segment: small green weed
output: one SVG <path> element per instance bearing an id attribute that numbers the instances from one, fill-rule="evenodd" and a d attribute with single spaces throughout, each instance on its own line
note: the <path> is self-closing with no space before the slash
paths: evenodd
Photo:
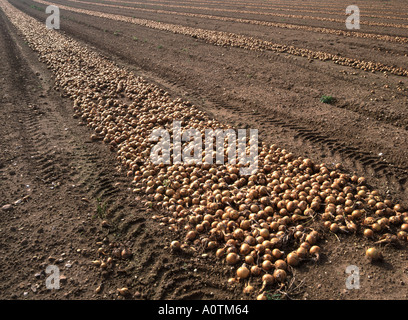
<path id="1" fill-rule="evenodd" d="M 333 97 L 329 95 L 323 95 L 320 99 L 321 102 L 328 104 L 330 104 L 334 102 L 334 97 Z"/>
<path id="2" fill-rule="evenodd" d="M 102 202 L 101 198 L 97 198 L 97 204 L 96 213 L 94 217 L 99 217 L 97 218 L 104 219 L 106 217 L 107 211 L 107 206 L 106 202 Z"/>

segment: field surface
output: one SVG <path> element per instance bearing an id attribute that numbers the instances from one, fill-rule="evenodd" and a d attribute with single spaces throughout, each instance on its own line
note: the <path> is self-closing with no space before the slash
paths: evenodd
<path id="1" fill-rule="evenodd" d="M 111 70 L 126 82 L 143 80 L 148 92 L 157 92 L 157 104 L 173 99 L 196 107 L 199 121 L 213 121 L 236 128 L 259 129 L 259 139 L 266 145 L 273 145 L 314 163 L 341 170 L 345 175 L 363 177 L 368 190 L 375 190 L 390 209 L 386 216 L 408 217 L 408 50 L 408 23 L 407 4 L 403 1 L 355 1 L 361 12 L 361 29 L 349 31 L 345 26 L 347 1 L 277 0 L 226 1 L 206 0 L 145 1 L 87 0 L 0 0 L 0 137 L 0 299 L 256 299 L 263 284 L 259 276 L 230 283 L 239 265 L 229 265 L 215 256 L 216 249 L 205 250 L 206 243 L 185 241 L 186 229 L 171 222 L 172 217 L 184 218 L 158 205 L 133 178 L 138 169 L 129 170 L 129 157 L 120 153 L 130 151 L 119 147 L 125 138 L 114 143 L 93 135 L 106 122 L 97 108 L 98 103 L 109 105 L 109 93 L 119 106 L 114 116 L 139 121 L 138 113 L 125 117 L 137 93 L 112 89 L 107 85 L 97 90 L 92 72 Z M 374 240 L 363 237 L 362 220 L 355 221 L 359 228 L 357 232 L 331 232 L 318 223 L 324 209 L 313 218 L 313 228 L 319 231 L 320 260 L 306 259 L 299 266 L 287 269 L 289 281 L 263 289 L 268 299 L 406 299 L 408 295 L 408 258 L 406 237 L 399 235 L 398 243 L 378 242 L 385 233 L 399 233 L 402 223 L 385 227 Z M 61 272 L 61 289 L 52 291 L 45 287 L 46 266 L 56 264 Z M 52 4 L 60 7 L 60 30 L 51 32 L 45 28 L 46 7 Z M 346 289 L 346 267 L 350 265 L 358 266 L 360 274 L 360 289 Z M 379 248 L 384 256 L 381 262 L 370 262 L 364 255 L 370 245 Z M 181 252 L 169 249 L 173 239 L 188 244 Z M 256 288 L 251 294 L 242 293 L 248 281 Z M 115 257 L 115 251 L 129 250 L 130 256 Z M 94 65 L 82 58 L 90 56 L 101 61 Z M 109 257 L 113 257 L 113 265 L 99 267 Z M 321 102 L 322 95 L 332 97 L 330 103 Z M 361 192 L 356 182 L 351 192 Z M 151 114 L 143 108 L 139 115 Z M 226 244 L 218 239 L 217 248 Z M 96 107 L 82 110 L 93 103 Z M 372 212 L 364 207 L 364 215 Z"/>

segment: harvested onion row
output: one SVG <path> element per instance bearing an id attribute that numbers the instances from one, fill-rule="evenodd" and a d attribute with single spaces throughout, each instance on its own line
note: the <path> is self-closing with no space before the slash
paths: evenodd
<path id="1" fill-rule="evenodd" d="M 237 47 L 249 50 L 262 51 L 269 51 L 277 53 L 283 53 L 323 61 L 331 61 L 336 64 L 366 71 L 373 72 L 383 72 L 401 76 L 408 76 L 408 69 L 401 67 L 391 66 L 378 62 L 367 61 L 351 58 L 344 57 L 340 55 L 291 46 L 267 41 L 257 38 L 246 36 L 240 34 L 209 30 L 153 21 L 154 20 L 141 19 L 120 15 L 106 13 L 83 9 L 79 9 L 63 5 L 59 5 L 60 8 L 66 10 L 117 21 L 121 21 L 147 27 L 158 30 L 166 31 L 189 36 L 206 41 L 208 43 L 219 46 L 226 46 Z M 53 5 L 54 3 L 42 0 L 37 0 L 38 3 Z"/>
<path id="2" fill-rule="evenodd" d="M 56 75 L 55 89 L 73 99 L 75 115 L 93 129 L 95 133 L 117 153 L 118 160 L 132 177 L 135 191 L 144 192 L 149 200 L 168 214 L 158 220 L 176 232 L 182 230 L 186 235 L 185 243 L 174 242 L 169 246 L 173 252 L 181 251 L 187 244 L 198 249 L 210 250 L 227 263 L 237 267 L 237 280 L 262 277 L 262 290 L 269 286 L 284 284 L 291 275 L 291 270 L 306 260 L 318 260 L 320 255 L 319 241 L 327 232 L 357 233 L 371 229 L 370 238 L 381 241 L 388 239 L 407 240 L 408 214 L 400 204 L 393 205 L 391 201 L 382 199 L 378 192 L 367 187 L 364 178 L 343 173 L 338 165 L 333 170 L 324 164 L 316 164 L 310 159 L 295 156 L 291 153 L 274 145 L 261 144 L 259 151 L 259 170 L 249 176 L 240 176 L 239 165 L 193 164 L 155 165 L 148 159 L 152 145 L 148 138 L 150 133 L 156 128 L 169 128 L 174 120 L 180 120 L 184 128 L 194 128 L 201 131 L 210 128 L 231 128 L 212 119 L 192 105 L 179 99 L 172 100 L 167 93 L 124 70 L 76 42 L 57 32 L 47 30 L 43 25 L 14 8 L 4 0 L 0 0 L 1 6 L 14 25 L 23 33 L 31 47 L 39 53 L 40 58 Z M 96 264 L 109 267 L 113 260 L 97 260 Z M 121 254 L 130 258 L 131 252 L 122 250 Z M 228 148 L 224 143 L 225 155 Z"/>
<path id="3" fill-rule="evenodd" d="M 310 20 L 325 21 L 339 23 L 343 24 L 345 19 L 336 18 L 332 18 L 316 16 L 312 16 L 295 14 L 287 14 L 274 12 L 256 11 L 240 10 L 220 8 L 214 8 L 190 6 L 182 6 L 171 4 L 155 4 L 155 6 L 158 6 L 174 8 L 187 8 L 197 10 L 213 11 L 220 12 L 228 12 L 250 14 L 262 15 L 279 17 L 286 18 L 291 18 L 303 20 Z M 360 24 L 366 25 L 386 27 L 403 28 L 408 28 L 407 24 L 400 24 L 371 21 L 361 20 Z M 132 2 L 120 1 L 120 3 L 129 3 L 135 5 L 145 5 L 145 3 L 139 2 Z M 82 3 L 89 4 L 91 3 L 85 1 L 75 0 L 70 0 L 73 2 L 77 2 Z M 112 7 L 116 7 L 119 5 L 99 4 L 97 5 Z M 391 19 L 394 17 L 385 16 L 386 19 Z M 95 5 L 95 1 L 90 4 L 94 5 Z M 362 16 L 367 16 L 363 14 Z M 383 18 L 385 17 L 377 16 Z M 306 10 L 303 12 L 307 12 Z"/>
<path id="4" fill-rule="evenodd" d="M 401 36 L 394 36 L 382 34 L 378 34 L 359 32 L 354 32 L 336 29 L 321 27 L 315 27 L 303 25 L 284 23 L 278 23 L 274 22 L 250 19 L 236 18 L 224 16 L 220 16 L 205 14 L 194 13 L 163 10 L 132 7 L 117 5 L 102 4 L 93 2 L 92 4 L 96 6 L 100 6 L 125 9 L 128 10 L 132 10 L 142 12 L 152 12 L 162 14 L 186 16 L 188 17 L 209 19 L 222 21 L 243 23 L 277 28 L 281 28 L 295 30 L 310 31 L 320 33 L 332 34 L 349 37 L 367 38 L 381 41 L 385 41 L 401 43 L 408 43 L 408 38 Z M 84 1 L 70 0 L 70 2 L 79 3 L 90 3 Z M 398 18 L 401 19 L 408 19 L 408 18 Z M 37 0 L 36 1 L 41 3 L 41 1 Z"/>

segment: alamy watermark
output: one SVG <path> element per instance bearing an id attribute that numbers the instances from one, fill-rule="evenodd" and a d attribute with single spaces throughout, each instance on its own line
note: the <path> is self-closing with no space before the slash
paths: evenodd
<path id="1" fill-rule="evenodd" d="M 54 5 L 50 5 L 46 7 L 46 11 L 44 11 L 48 14 L 50 14 L 51 15 L 47 17 L 46 22 L 46 27 L 49 29 L 55 29 L 59 30 L 60 28 L 60 12 L 59 7 L 58 7 Z"/>
<path id="2" fill-rule="evenodd" d="M 347 277 L 346 282 L 346 288 L 350 290 L 355 289 L 360 289 L 360 274 L 359 269 L 357 266 L 353 265 L 348 265 L 350 266 L 347 266 L 345 271 L 347 274 L 351 274 Z"/>
<path id="3" fill-rule="evenodd" d="M 230 129 L 225 130 L 221 129 L 206 129 L 204 133 L 204 140 L 202 131 L 192 128 L 182 131 L 181 125 L 181 121 L 173 121 L 172 138 L 170 132 L 163 128 L 153 130 L 149 137 L 149 141 L 153 142 L 157 142 L 151 150 L 150 159 L 154 164 L 179 164 L 183 163 L 188 165 L 193 164 L 213 164 L 215 158 L 215 163 L 221 165 L 226 164 L 239 165 L 240 175 L 246 175 L 255 174 L 258 168 L 258 130 L 254 129 L 249 129 L 249 147 L 247 143 L 248 138 L 246 129 L 240 129 L 236 130 Z M 181 146 L 184 141 L 186 143 L 184 147 Z M 225 147 L 226 140 L 228 147 Z"/>
<path id="4" fill-rule="evenodd" d="M 45 274 L 50 274 L 46 279 L 45 284 L 47 289 L 51 289 L 49 290 L 56 289 L 60 289 L 60 271 L 57 265 L 48 265 L 45 271 L 47 273 Z"/>
<path id="5" fill-rule="evenodd" d="M 355 29 L 360 29 L 360 11 L 358 6 L 354 5 L 349 5 L 346 9 L 346 14 L 349 15 L 346 20 L 345 25 L 346 23 L 346 28 L 350 30 Z"/>

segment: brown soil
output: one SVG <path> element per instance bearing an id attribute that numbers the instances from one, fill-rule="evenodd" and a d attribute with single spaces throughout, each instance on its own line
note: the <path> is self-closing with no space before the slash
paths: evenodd
<path id="1" fill-rule="evenodd" d="M 170 254 L 167 247 L 170 241 L 181 236 L 168 231 L 150 218 L 154 209 L 147 208 L 142 197 L 131 192 L 129 179 L 122 173 L 114 156 L 103 143 L 90 141 L 90 131 L 73 118 L 71 102 L 54 92 L 52 75 L 22 40 L 1 11 L 1 85 L 0 144 L 0 206 L 24 199 L 10 211 L 0 212 L 0 297 L 4 299 L 120 299 L 116 289 L 127 286 L 135 299 L 249 299 L 242 292 L 243 284 L 228 287 L 226 281 L 235 272 L 212 257 L 202 258 L 200 253 Z M 319 162 L 331 164 L 341 162 L 346 170 L 366 177 L 371 185 L 395 201 L 408 205 L 408 153 L 407 78 L 366 72 L 319 61 L 286 55 L 215 46 L 193 38 L 100 18 L 63 11 L 61 25 L 62 31 L 161 87 L 175 96 L 191 101 L 217 119 L 239 127 L 257 128 L 262 139 Z M 295 284 L 285 292 L 295 299 L 406 299 L 408 295 L 408 256 L 405 248 L 384 247 L 384 263 L 371 264 L 364 257 L 364 251 L 370 242 L 355 236 L 338 236 L 328 234 L 322 242 L 323 256 L 319 263 L 305 263 L 294 271 Z M 72 6 L 209 29 L 239 33 L 287 44 L 401 66 L 407 63 L 404 45 L 320 34 L 307 34 L 302 32 L 198 19 L 190 19 L 109 9 L 68 3 Z M 128 248 L 134 253 L 131 259 L 121 261 L 111 270 L 102 272 L 90 263 L 98 257 L 97 250 L 103 243 L 114 241 Z M 65 279 L 60 290 L 46 290 L 44 269 L 51 264 L 58 264 Z M 16 7 L 41 21 L 45 20 L 45 6 L 30 0 L 10 0 Z M 347 265 L 358 265 L 361 277 L 359 290 L 346 290 Z M 98 199 L 107 205 L 106 216 L 111 224 L 109 228 L 102 227 L 97 211 Z M 323 104 L 319 100 L 326 93 L 336 98 L 334 105 Z M 370 27 L 370 32 L 389 34 L 393 31 Z M 102 291 L 95 294 L 95 289 L 101 285 Z M 254 16 L 245 18 L 260 19 L 264 17 Z M 300 290 L 291 290 L 298 285 Z"/>

